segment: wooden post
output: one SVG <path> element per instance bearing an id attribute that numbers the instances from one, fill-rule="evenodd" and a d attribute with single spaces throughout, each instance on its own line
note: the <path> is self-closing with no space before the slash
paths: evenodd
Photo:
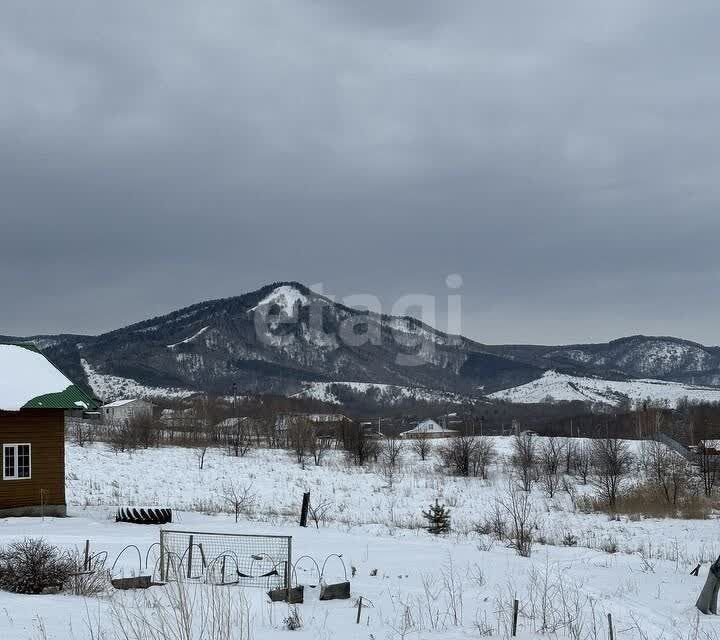
<path id="1" fill-rule="evenodd" d="M 191 574 L 193 554 L 193 539 L 194 539 L 193 535 L 190 535 L 189 538 L 188 554 L 187 563 L 187 578 L 191 580 Z"/>
<path id="2" fill-rule="evenodd" d="M 356 624 L 360 624 L 361 613 L 363 598 L 364 597 L 360 596 L 358 602 L 358 607 L 357 611 Z"/>
<path id="3" fill-rule="evenodd" d="M 288 556 L 287 560 L 285 564 L 285 586 L 289 593 L 292 586 L 292 574 L 291 576 L 292 568 L 292 537 L 288 537 Z"/>
<path id="4" fill-rule="evenodd" d="M 221 584 L 223 584 L 224 586 L 225 580 L 225 562 L 226 556 L 224 555 L 222 556 L 221 571 Z"/>
<path id="5" fill-rule="evenodd" d="M 163 532 L 161 529 L 160 534 L 160 581 L 165 583 L 166 579 L 166 573 L 165 560 L 164 545 Z"/>
<path id="6" fill-rule="evenodd" d="M 90 558 L 90 543 L 89 539 L 85 541 L 84 558 L 84 571 L 88 571 L 89 570 Z"/>
<path id="7" fill-rule="evenodd" d="M 609 640 L 614 640 L 614 633 L 612 621 L 612 614 L 608 612 L 607 616 L 608 622 L 609 636 Z"/>
<path id="8" fill-rule="evenodd" d="M 303 494 L 303 498 L 301 511 L 300 526 L 303 527 L 307 527 L 307 522 L 310 500 L 310 492 L 306 492 Z"/>
<path id="9" fill-rule="evenodd" d="M 517 633 L 517 623 L 518 619 L 519 601 L 515 598 L 513 602 L 512 626 L 512 636 L 515 637 Z"/>

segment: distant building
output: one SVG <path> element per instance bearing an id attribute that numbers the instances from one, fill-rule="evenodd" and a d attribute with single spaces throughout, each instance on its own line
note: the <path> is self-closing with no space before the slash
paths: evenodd
<path id="1" fill-rule="evenodd" d="M 0 486 L 0 516 L 64 516 L 66 512 L 65 491 L 65 411 L 92 411 L 98 406 L 96 400 L 74 384 L 37 350 L 29 346 L 0 344 L 0 448 L 2 471 Z"/>
<path id="2" fill-rule="evenodd" d="M 422 421 L 413 429 L 401 433 L 400 437 L 404 439 L 424 439 L 447 438 L 456 436 L 460 432 L 442 426 L 432 419 L 427 419 Z"/>
<path id="3" fill-rule="evenodd" d="M 127 399 L 116 401 L 106 404 L 101 407 L 102 416 L 105 423 L 123 423 L 137 416 L 152 416 L 156 405 L 145 400 L 139 399 Z"/>
<path id="4" fill-rule="evenodd" d="M 360 424 L 360 432 L 364 438 L 375 440 L 381 440 L 385 438 L 385 436 L 380 430 L 380 424 L 373 422 L 364 422 Z"/>

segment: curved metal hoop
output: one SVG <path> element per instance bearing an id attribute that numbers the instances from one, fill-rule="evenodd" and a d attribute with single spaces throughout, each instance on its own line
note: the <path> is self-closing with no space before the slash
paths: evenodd
<path id="1" fill-rule="evenodd" d="M 292 568 L 292 573 L 291 575 L 292 583 L 297 586 L 299 584 L 297 580 L 297 568 L 301 561 L 305 559 L 310 559 L 315 567 L 319 584 L 322 579 L 321 571 L 319 566 L 316 560 L 312 556 L 308 555 L 303 555 L 297 559 L 295 563 L 293 563 Z M 309 585 L 312 587 L 317 585 Z"/>
<path id="2" fill-rule="evenodd" d="M 338 559 L 343 567 L 344 575 L 344 579 L 347 583 L 347 569 L 341 554 L 329 554 L 325 559 L 322 566 L 322 570 L 320 576 L 321 581 L 325 580 L 324 579 L 326 565 L 329 560 L 334 557 Z"/>
<path id="3" fill-rule="evenodd" d="M 149 565 L 149 558 L 150 552 L 153 548 L 157 546 L 159 547 L 161 546 L 159 542 L 155 542 L 157 543 L 154 543 L 149 546 L 145 556 L 145 569 L 148 569 Z"/>
<path id="4" fill-rule="evenodd" d="M 139 548 L 135 544 L 130 544 L 123 548 L 116 558 L 111 568 L 111 573 L 113 573 L 116 565 L 120 558 L 128 549 L 133 548 L 137 551 L 139 563 L 139 570 L 141 573 L 143 568 L 142 559 L 142 555 Z"/>

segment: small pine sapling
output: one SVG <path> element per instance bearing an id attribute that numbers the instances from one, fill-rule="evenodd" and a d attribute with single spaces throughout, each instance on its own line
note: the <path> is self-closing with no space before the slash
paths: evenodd
<path id="1" fill-rule="evenodd" d="M 423 516 L 428 522 L 428 532 L 435 535 L 448 533 L 450 530 L 450 512 L 444 505 L 440 505 L 438 500 L 436 499 L 435 504 L 430 506 L 429 510 L 422 512 Z"/>

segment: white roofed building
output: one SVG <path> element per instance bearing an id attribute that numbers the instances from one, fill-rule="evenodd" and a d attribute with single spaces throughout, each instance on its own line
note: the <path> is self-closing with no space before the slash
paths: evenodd
<path id="1" fill-rule="evenodd" d="M 400 433 L 400 437 L 404 439 L 421 439 L 444 438 L 452 437 L 458 435 L 458 431 L 444 427 L 439 424 L 434 420 L 430 419 L 422 420 L 414 429 Z"/>
<path id="2" fill-rule="evenodd" d="M 148 401 L 141 399 L 126 399 L 124 400 L 119 400 L 106 404 L 101 407 L 102 417 L 104 422 L 114 424 L 125 422 L 137 416 L 152 416 L 156 405 Z"/>

